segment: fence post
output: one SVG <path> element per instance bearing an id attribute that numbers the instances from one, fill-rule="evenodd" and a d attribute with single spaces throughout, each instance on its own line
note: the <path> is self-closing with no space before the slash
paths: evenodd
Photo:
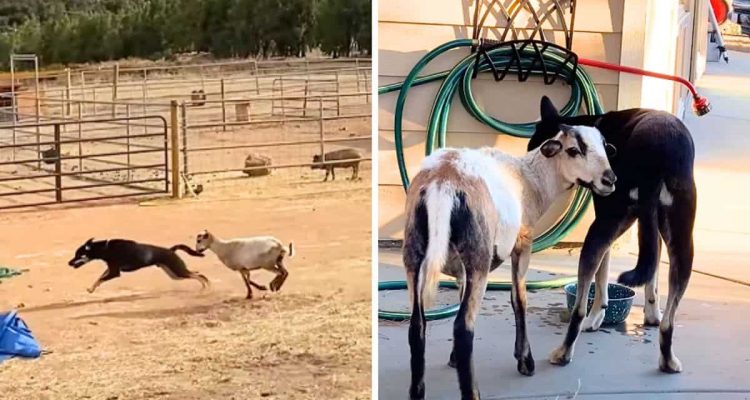
<path id="1" fill-rule="evenodd" d="M 305 82 L 305 86 L 303 104 L 303 118 L 305 118 L 307 114 L 306 112 L 308 100 L 309 90 L 309 77 Z"/>
<path id="2" fill-rule="evenodd" d="M 254 64 L 254 71 L 256 87 L 256 95 L 258 95 L 260 94 L 259 83 L 258 68 L 257 61 L 254 61 L 253 66 Z"/>
<path id="3" fill-rule="evenodd" d="M 83 160 L 82 155 L 82 126 L 81 122 L 83 114 L 82 106 L 82 102 L 78 101 L 78 144 L 79 166 L 79 171 L 83 171 L 82 164 Z"/>
<path id="4" fill-rule="evenodd" d="M 336 82 L 336 98 L 337 116 L 340 116 L 340 92 L 339 75 L 338 71 L 335 72 Z"/>
<path id="5" fill-rule="evenodd" d="M 227 123 L 226 114 L 225 92 L 225 82 L 223 77 L 220 81 L 221 100 L 222 114 L 222 124 L 223 130 L 225 133 L 226 129 L 226 121 Z"/>
<path id="6" fill-rule="evenodd" d="M 61 161 L 60 157 L 61 157 L 62 150 L 60 146 L 60 125 L 55 123 L 54 128 L 54 138 L 56 153 L 57 153 L 55 163 L 55 188 L 56 202 L 62 202 L 62 174 Z"/>
<path id="7" fill-rule="evenodd" d="M 118 98 L 119 71 L 119 63 L 115 63 L 113 70 L 113 75 L 112 98 L 112 118 L 116 118 L 116 102 Z"/>
<path id="8" fill-rule="evenodd" d="M 183 166 L 185 177 L 188 173 L 188 139 L 187 134 L 188 124 L 188 120 L 186 103 L 184 101 L 181 105 L 181 114 L 182 120 L 181 124 L 182 138 Z"/>
<path id="9" fill-rule="evenodd" d="M 86 100 L 85 83 L 85 72 L 83 71 L 81 71 L 80 75 L 80 84 L 81 100 L 84 101 Z"/>
<path id="10" fill-rule="evenodd" d="M 357 92 L 359 92 L 361 91 L 360 86 L 360 72 L 359 59 L 357 58 L 355 58 L 355 69 L 357 84 Z"/>
<path id="11" fill-rule="evenodd" d="M 322 96 L 318 98 L 319 118 L 319 129 L 320 143 L 321 159 L 325 164 L 325 136 L 324 131 L 323 108 L 323 98 Z"/>
<path id="12" fill-rule="evenodd" d="M 127 171 L 127 179 L 129 183 L 131 180 L 131 165 L 130 142 L 130 134 L 131 136 L 130 118 L 131 116 L 130 103 L 125 104 L 126 110 L 126 153 L 128 170 Z M 149 122 L 144 119 L 144 124 Z"/>
<path id="13" fill-rule="evenodd" d="M 71 72 L 70 68 L 66 68 L 66 116 L 70 116 L 71 112 L 72 114 L 71 107 L 71 89 L 72 91 L 71 82 Z"/>
<path id="14" fill-rule="evenodd" d="M 170 117 L 171 161 L 172 196 L 172 198 L 178 199 L 181 197 L 180 186 L 179 154 L 179 138 L 178 115 L 178 104 L 176 100 L 172 100 L 170 104 Z"/>
<path id="15" fill-rule="evenodd" d="M 285 113 L 284 86 L 283 75 L 280 75 L 280 80 L 281 100 L 281 105 L 282 121 L 282 125 L 284 124 L 286 117 Z"/>

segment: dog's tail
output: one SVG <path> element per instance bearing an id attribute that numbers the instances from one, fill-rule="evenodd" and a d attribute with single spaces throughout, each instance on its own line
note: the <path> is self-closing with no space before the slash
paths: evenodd
<path id="1" fill-rule="evenodd" d="M 641 286 L 651 281 L 658 268 L 660 249 L 660 240 L 658 228 L 658 211 L 661 192 L 665 190 L 663 180 L 657 179 L 646 183 L 631 191 L 637 196 L 638 212 L 638 233 L 639 245 L 638 258 L 634 269 L 621 273 L 618 278 L 618 283 L 631 287 Z"/>
<path id="2" fill-rule="evenodd" d="M 181 250 L 187 253 L 192 256 L 199 257 L 204 257 L 204 254 L 196 251 L 189 247 L 189 246 L 182 244 L 178 244 L 173 246 L 169 249 L 174 252 L 178 251 L 176 250 Z"/>
<path id="3" fill-rule="evenodd" d="M 288 248 L 288 256 L 289 258 L 293 258 L 295 254 L 294 246 L 294 242 L 290 242 Z"/>

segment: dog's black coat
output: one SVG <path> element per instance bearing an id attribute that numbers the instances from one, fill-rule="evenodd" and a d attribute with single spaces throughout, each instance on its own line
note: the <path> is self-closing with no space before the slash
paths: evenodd
<path id="1" fill-rule="evenodd" d="M 544 96 L 541 103 L 541 119 L 527 147 L 530 151 L 559 132 L 559 124 L 593 126 L 599 129 L 606 141 L 617 149 L 617 154 L 609 160 L 617 179 L 617 190 L 607 197 L 593 196 L 596 217 L 585 238 L 579 263 L 579 284 L 584 276 L 593 276 L 614 241 L 638 219 L 639 225 L 639 253 L 636 268 L 620 275 L 617 281 L 629 286 L 638 286 L 651 282 L 657 270 L 660 254 L 660 233 L 668 247 L 670 259 L 670 290 L 669 299 L 674 301 L 675 308 L 687 286 L 692 268 L 693 252 L 692 234 L 696 210 L 696 191 L 693 170 L 695 152 L 692 138 L 686 126 L 670 113 L 646 109 L 633 109 L 609 112 L 602 115 L 590 116 L 561 117 L 549 99 Z M 667 360 L 671 359 L 671 320 L 667 325 L 662 322 L 662 356 Z M 576 339 L 583 316 L 572 315 L 565 346 L 571 346 Z M 673 320 L 675 311 L 671 310 L 671 316 L 664 316 Z M 659 199 L 662 192 L 667 199 Z M 637 188 L 636 196 L 630 195 Z"/>
<path id="2" fill-rule="evenodd" d="M 77 268 L 92 260 L 100 259 L 107 264 L 107 270 L 95 283 L 89 291 L 93 292 L 100 283 L 120 276 L 120 272 L 131 272 L 149 266 L 160 266 L 172 279 L 197 279 L 203 287 L 210 286 L 207 278 L 201 274 L 188 270 L 183 260 L 176 254 L 176 250 L 182 250 L 193 256 L 200 257 L 205 256 L 182 243 L 169 248 L 140 243 L 131 240 L 117 239 L 96 241 L 90 239 L 77 249 L 74 258 L 69 261 L 70 266 Z"/>

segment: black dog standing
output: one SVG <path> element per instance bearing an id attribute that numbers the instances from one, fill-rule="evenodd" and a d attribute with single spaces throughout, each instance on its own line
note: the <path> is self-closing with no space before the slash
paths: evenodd
<path id="1" fill-rule="evenodd" d="M 104 261 L 107 265 L 107 269 L 97 281 L 87 290 L 92 294 L 101 283 L 119 277 L 121 272 L 131 272 L 146 267 L 154 265 L 161 267 L 172 279 L 195 279 L 199 281 L 204 289 L 211 284 L 204 275 L 188 270 L 184 262 L 174 251 L 182 250 L 193 256 L 200 257 L 204 255 L 181 243 L 168 249 L 161 247 L 120 239 L 104 240 L 96 241 L 92 238 L 77 249 L 74 258 L 69 261 L 70 266 L 78 268 L 90 261 L 98 259 Z"/>
<path id="2" fill-rule="evenodd" d="M 646 324 L 660 326 L 660 352 L 659 366 L 662 371 L 673 373 L 682 371 L 681 363 L 671 350 L 675 313 L 690 278 L 694 252 L 692 235 L 696 211 L 696 189 L 693 172 L 694 158 L 694 144 L 688 129 L 681 121 L 669 113 L 645 109 L 634 109 L 610 112 L 596 116 L 561 117 L 547 96 L 541 100 L 541 119 L 528 145 L 529 150 L 537 147 L 559 131 L 558 124 L 596 126 L 608 142 L 615 146 L 618 154 L 609 161 L 618 179 L 618 189 L 608 197 L 594 195 L 595 219 L 587 233 L 580 256 L 578 271 L 578 288 L 588 288 L 595 274 L 598 287 L 606 288 L 610 245 L 637 220 L 639 224 L 639 253 L 636 268 L 619 275 L 618 282 L 630 286 L 646 285 Z M 579 290 L 564 343 L 550 355 L 550 363 L 561 365 L 569 364 L 586 312 L 586 302 L 581 296 L 588 290 Z M 669 292 L 664 317 L 660 322 L 657 289 L 657 270 L 661 248 L 660 234 L 666 244 L 670 261 Z M 602 299 L 595 300 L 591 313 L 606 309 L 606 289 L 596 291 L 605 293 Z M 595 330 L 601 322 L 590 324 L 590 329 Z M 598 300 L 601 310 L 594 310 Z"/>

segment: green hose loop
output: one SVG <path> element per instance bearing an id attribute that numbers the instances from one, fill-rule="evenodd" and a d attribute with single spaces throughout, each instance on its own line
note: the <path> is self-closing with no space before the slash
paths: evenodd
<path id="1" fill-rule="evenodd" d="M 430 62 L 440 55 L 455 48 L 471 46 L 474 42 L 468 39 L 459 39 L 445 43 L 429 52 L 419 60 L 403 82 L 383 86 L 378 89 L 380 94 L 399 91 L 394 117 L 394 142 L 401 181 L 405 189 L 410 185 L 403 152 L 403 111 L 408 93 L 411 87 L 442 80 L 429 117 L 425 145 L 425 155 L 429 155 L 436 147 L 446 147 L 446 135 L 452 100 L 457 92 L 464 107 L 474 118 L 500 132 L 516 137 L 530 138 L 534 131 L 535 122 L 515 124 L 503 122 L 485 113 L 479 106 L 473 95 L 472 84 L 476 57 L 470 54 L 456 64 L 451 70 L 435 73 L 420 77 L 418 75 Z M 563 62 L 563 56 L 552 52 L 544 52 L 544 61 L 549 66 L 563 64 L 562 78 L 572 82 L 570 98 L 561 111 L 561 115 L 568 116 L 575 115 L 583 104 L 588 114 L 598 114 L 603 112 L 595 86 L 583 68 L 576 68 Z M 559 220 L 533 240 L 532 252 L 537 252 L 550 247 L 562 240 L 577 224 L 583 216 L 590 202 L 591 193 L 587 190 L 579 186 L 570 204 Z M 501 47 L 488 52 L 489 60 L 484 57 L 479 66 L 479 72 L 490 70 L 491 64 L 499 68 L 504 68 L 511 60 L 509 48 Z M 521 68 L 528 68 L 531 58 L 522 60 Z M 535 54 L 531 48 L 523 48 L 522 55 Z M 541 75 L 541 70 L 537 67 L 532 73 Z"/>
<path id="2" fill-rule="evenodd" d="M 526 286 L 527 290 L 538 290 L 543 289 L 558 288 L 577 281 L 577 277 L 563 277 L 555 279 L 534 281 L 527 281 Z M 456 315 L 460 307 L 459 303 L 447 306 L 425 312 L 425 318 L 429 321 L 447 318 Z M 411 318 L 411 313 L 400 311 L 383 310 L 379 309 L 378 314 L 379 319 L 394 321 L 403 321 Z M 394 281 L 382 281 L 378 283 L 378 290 L 405 290 L 407 287 L 406 282 L 402 280 Z M 487 290 L 511 290 L 512 282 L 508 281 L 491 281 L 487 283 Z M 457 289 L 458 285 L 455 281 L 447 280 L 439 281 L 439 287 L 446 288 Z"/>

